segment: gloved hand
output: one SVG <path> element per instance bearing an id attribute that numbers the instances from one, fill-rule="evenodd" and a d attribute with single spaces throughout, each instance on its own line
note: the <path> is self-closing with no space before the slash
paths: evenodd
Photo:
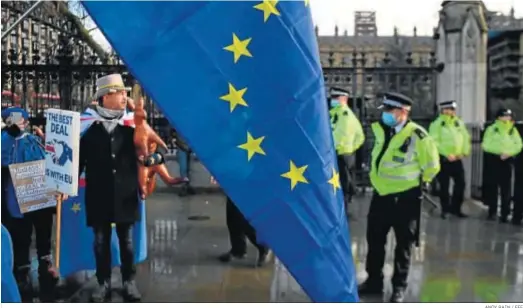
<path id="1" fill-rule="evenodd" d="M 422 188 L 422 192 L 427 193 L 429 192 L 431 187 L 429 186 L 431 186 L 430 183 L 426 182 L 423 182 L 421 188 Z"/>

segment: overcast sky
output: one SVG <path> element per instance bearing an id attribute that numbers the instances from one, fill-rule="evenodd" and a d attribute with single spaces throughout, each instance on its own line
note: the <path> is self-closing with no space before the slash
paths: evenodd
<path id="1" fill-rule="evenodd" d="M 336 23 L 341 34 L 346 28 L 350 35 L 354 30 L 354 11 L 377 11 L 377 17 L 378 33 L 381 35 L 392 35 L 394 26 L 398 27 L 400 34 L 411 35 L 415 25 L 419 35 L 432 35 L 432 29 L 437 25 L 442 1 L 440 0 L 310 0 L 313 18 L 315 23 L 319 26 L 320 34 L 327 35 L 333 35 Z M 489 10 L 498 11 L 508 14 L 512 6 L 515 8 L 516 16 L 523 17 L 523 0 L 483 0 Z"/>
<path id="2" fill-rule="evenodd" d="M 321 35 L 333 35 L 335 25 L 338 25 L 340 35 L 346 29 L 350 35 L 354 30 L 354 12 L 361 10 L 369 10 L 377 12 L 377 17 L 378 33 L 381 35 L 392 35 L 394 26 L 398 27 L 400 34 L 408 35 L 412 35 L 414 26 L 417 27 L 418 35 L 432 35 L 432 29 L 437 25 L 438 19 L 438 13 L 440 9 L 442 0 L 310 0 L 311 8 L 314 21 L 319 27 L 319 31 Z M 498 11 L 508 14 L 513 6 L 517 17 L 523 17 L 523 0 L 483 0 L 489 10 Z M 93 32 L 94 38 L 105 46 L 109 46 L 98 31 Z"/>

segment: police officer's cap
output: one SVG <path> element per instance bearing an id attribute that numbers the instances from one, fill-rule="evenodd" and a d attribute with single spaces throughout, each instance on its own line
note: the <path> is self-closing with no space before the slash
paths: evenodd
<path id="1" fill-rule="evenodd" d="M 446 109 L 448 108 L 455 109 L 457 108 L 457 104 L 456 101 L 452 100 L 448 101 L 440 102 L 439 105 L 440 109 Z"/>
<path id="2" fill-rule="evenodd" d="M 6 123 L 10 122 L 8 121 L 11 116 L 18 113 L 22 116 L 24 120 L 28 120 L 28 116 L 29 118 L 27 111 L 19 107 L 10 107 L 2 111 L 1 115 L 2 119 L 4 119 Z"/>
<path id="3" fill-rule="evenodd" d="M 381 109 L 387 107 L 399 108 L 407 110 L 410 110 L 412 106 L 413 102 L 410 98 L 402 94 L 393 92 L 387 92 L 383 94 L 383 100 L 382 105 L 377 108 Z"/>
<path id="4" fill-rule="evenodd" d="M 350 97 L 350 92 L 344 89 L 335 87 L 331 87 L 329 93 L 330 97 L 334 97 L 345 96 Z"/>
<path id="5" fill-rule="evenodd" d="M 512 117 L 513 115 L 513 113 L 511 109 L 506 108 L 502 108 L 498 110 L 496 117 L 501 117 L 508 116 Z"/>

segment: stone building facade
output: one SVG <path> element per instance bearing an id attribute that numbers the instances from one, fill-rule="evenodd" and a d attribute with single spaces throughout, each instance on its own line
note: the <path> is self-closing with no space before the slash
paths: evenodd
<path id="1" fill-rule="evenodd" d="M 318 41 L 320 52 L 321 63 L 323 67 L 349 67 L 353 65 L 352 60 L 363 53 L 368 60 L 365 65 L 372 67 L 380 65 L 381 61 L 387 56 L 391 57 L 392 61 L 403 62 L 407 56 L 412 58 L 412 64 L 417 65 L 429 65 L 430 54 L 434 51 L 434 42 L 432 36 L 419 36 L 415 27 L 410 35 L 400 34 L 396 28 L 393 36 L 385 36 L 373 35 L 363 35 L 356 33 L 349 35 L 347 31 L 340 33 L 337 25 L 334 30 L 334 35 L 318 35 Z M 318 34 L 318 28 L 316 30 Z"/>
<path id="2" fill-rule="evenodd" d="M 517 120 L 523 120 L 523 28 L 518 30 L 511 30 L 493 33 L 489 35 L 488 50 L 488 63 L 489 67 L 488 72 L 488 104 L 487 115 L 488 119 L 493 119 L 497 110 L 502 107 L 511 108 L 515 113 Z"/>

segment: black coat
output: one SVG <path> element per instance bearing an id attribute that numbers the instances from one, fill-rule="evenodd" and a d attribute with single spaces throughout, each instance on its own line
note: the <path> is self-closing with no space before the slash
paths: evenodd
<path id="1" fill-rule="evenodd" d="M 137 158 L 133 140 L 134 128 L 118 125 L 110 135 L 101 122 L 95 122 L 84 134 L 80 142 L 80 174 L 85 167 L 86 179 L 85 206 L 88 226 L 111 223 L 133 223 L 140 219 L 138 208 L 138 175 Z"/>

